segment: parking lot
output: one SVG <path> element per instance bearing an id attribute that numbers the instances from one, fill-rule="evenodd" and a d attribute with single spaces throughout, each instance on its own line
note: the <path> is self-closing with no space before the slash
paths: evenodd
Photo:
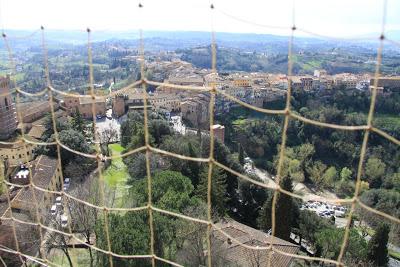
<path id="1" fill-rule="evenodd" d="M 343 227 L 346 225 L 346 221 L 345 217 L 347 210 L 347 208 L 343 206 L 339 205 L 334 205 L 318 201 L 308 201 L 304 203 L 303 203 L 300 208 L 302 210 L 309 210 L 314 212 L 319 216 L 323 218 L 329 219 L 333 217 L 335 218 L 335 224 L 339 227 Z M 336 223 L 337 220 L 337 225 Z"/>

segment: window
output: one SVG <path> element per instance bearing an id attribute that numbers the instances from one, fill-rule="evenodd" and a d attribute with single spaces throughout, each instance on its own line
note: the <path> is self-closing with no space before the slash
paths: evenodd
<path id="1" fill-rule="evenodd" d="M 6 98 L 4 99 L 5 103 L 6 110 L 9 110 L 9 108 L 8 104 L 9 106 L 8 99 Z"/>

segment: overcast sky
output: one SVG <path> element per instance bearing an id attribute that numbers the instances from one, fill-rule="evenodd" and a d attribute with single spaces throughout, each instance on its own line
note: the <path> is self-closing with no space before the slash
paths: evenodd
<path id="1" fill-rule="evenodd" d="M 131 30 L 141 28 L 149 30 L 192 30 L 209 31 L 213 23 L 215 31 L 226 32 L 245 32 L 287 34 L 287 30 L 279 30 L 253 25 L 258 24 L 287 27 L 292 24 L 292 0 L 218 0 L 212 1 L 216 8 L 212 13 L 210 9 L 210 0 L 145 0 L 141 1 L 144 7 L 140 13 L 137 7 L 139 1 L 123 0 L 1 0 L 1 23 L 5 29 L 37 29 L 41 25 L 53 29 L 85 29 L 90 26 L 93 30 Z M 295 21 L 297 27 L 321 34 L 339 36 L 352 36 L 380 32 L 383 10 L 383 0 L 296 0 L 295 5 Z M 400 30 L 400 0 L 388 0 L 387 17 L 387 30 Z M 226 13 L 239 19 L 234 19 L 223 14 Z"/>

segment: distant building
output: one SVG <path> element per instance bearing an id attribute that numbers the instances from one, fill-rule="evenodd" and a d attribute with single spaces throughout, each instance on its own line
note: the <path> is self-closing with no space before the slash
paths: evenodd
<path id="1" fill-rule="evenodd" d="M 4 140 L 10 138 L 14 133 L 17 128 L 17 116 L 15 108 L 15 104 L 13 103 L 9 88 L 10 80 L 9 76 L 5 77 L 0 77 L 0 140 Z"/>
<path id="2" fill-rule="evenodd" d="M 218 139 L 223 143 L 224 143 L 225 127 L 221 125 L 217 124 L 215 125 L 212 126 L 212 127 L 214 134 L 214 136 Z"/>
<path id="3" fill-rule="evenodd" d="M 307 90 L 308 91 L 313 89 L 313 79 L 312 77 L 304 76 L 305 77 L 300 77 L 301 85 L 301 86 L 303 90 Z"/>
<path id="4" fill-rule="evenodd" d="M 22 117 L 22 121 L 25 123 L 30 123 L 46 115 L 46 114 L 51 112 L 51 108 L 50 103 L 49 101 L 33 101 L 31 102 L 27 102 L 19 104 L 17 108 L 19 113 L 21 113 Z M 58 103 L 54 103 L 54 110 L 56 110 L 60 107 Z"/>
<path id="5" fill-rule="evenodd" d="M 302 81 L 301 81 L 300 77 L 294 76 L 292 77 L 291 78 L 291 86 L 292 90 L 301 90 L 303 89 L 302 85 Z"/>
<path id="6" fill-rule="evenodd" d="M 113 99 L 112 106 L 113 115 L 119 118 L 120 117 L 126 113 L 126 109 L 125 100 L 128 98 L 124 95 L 122 94 L 118 94 L 120 95 L 116 95 Z"/>
<path id="7" fill-rule="evenodd" d="M 106 114 L 106 102 L 104 97 L 95 97 L 95 99 L 90 98 L 86 97 L 79 97 L 68 96 L 64 97 L 64 105 L 66 109 L 68 114 L 71 115 L 77 110 L 80 112 L 85 119 L 91 119 L 93 118 L 92 107 L 93 103 L 95 106 L 95 115 L 105 116 Z"/>
<path id="8" fill-rule="evenodd" d="M 154 94 L 149 96 L 149 101 L 152 106 L 155 110 L 159 110 L 161 109 L 166 110 L 170 112 L 176 112 L 180 111 L 180 106 L 181 100 L 179 96 L 180 95 L 170 94 Z"/>
<path id="9" fill-rule="evenodd" d="M 204 129 L 208 127 L 209 119 L 209 102 L 210 100 L 208 95 L 204 94 L 199 94 L 198 96 L 184 100 L 180 105 L 181 109 L 182 118 L 187 121 L 189 121 L 192 127 L 199 127 Z"/>
<path id="10" fill-rule="evenodd" d="M 235 78 L 233 81 L 233 85 L 237 87 L 249 87 L 251 86 L 251 82 L 250 78 L 244 77 L 242 78 Z"/>
<path id="11" fill-rule="evenodd" d="M 326 77 L 324 78 L 320 78 L 319 83 L 320 87 L 319 88 L 323 90 L 327 89 L 328 90 L 332 89 L 333 87 L 334 82 L 332 78 L 330 77 Z"/>
<path id="12" fill-rule="evenodd" d="M 170 77 L 166 80 L 163 82 L 170 84 L 185 86 L 203 86 L 204 84 L 204 80 L 201 76 L 195 75 L 196 76 L 192 76 L 184 77 L 186 76 L 181 77 L 177 77 L 173 76 Z M 182 92 L 185 90 L 171 87 L 161 86 L 161 87 L 157 89 L 163 93 L 167 93 L 169 94 Z"/>
<path id="13" fill-rule="evenodd" d="M 320 78 L 327 76 L 327 71 L 325 70 L 314 70 L 314 76 Z"/>

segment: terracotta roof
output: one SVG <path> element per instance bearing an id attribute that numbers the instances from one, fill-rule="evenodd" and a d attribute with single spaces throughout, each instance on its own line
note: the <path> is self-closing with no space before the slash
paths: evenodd
<path id="1" fill-rule="evenodd" d="M 213 230 L 212 236 L 225 248 L 226 252 L 224 259 L 241 267 L 254 266 L 262 266 L 267 265 L 268 258 L 268 254 L 266 250 L 252 250 L 239 245 L 235 242 L 231 241 L 228 242 L 228 238 L 223 234 L 217 230 Z M 241 243 L 251 246 L 261 246 L 265 247 L 271 244 L 272 240 L 272 237 L 261 231 L 232 220 L 221 222 L 216 224 L 216 227 L 220 229 L 227 234 Z M 275 237 L 272 244 L 278 249 L 287 253 L 296 254 L 299 250 L 299 246 Z M 289 266 L 293 258 L 291 257 L 274 252 L 271 259 L 271 266 L 282 267 Z"/>

